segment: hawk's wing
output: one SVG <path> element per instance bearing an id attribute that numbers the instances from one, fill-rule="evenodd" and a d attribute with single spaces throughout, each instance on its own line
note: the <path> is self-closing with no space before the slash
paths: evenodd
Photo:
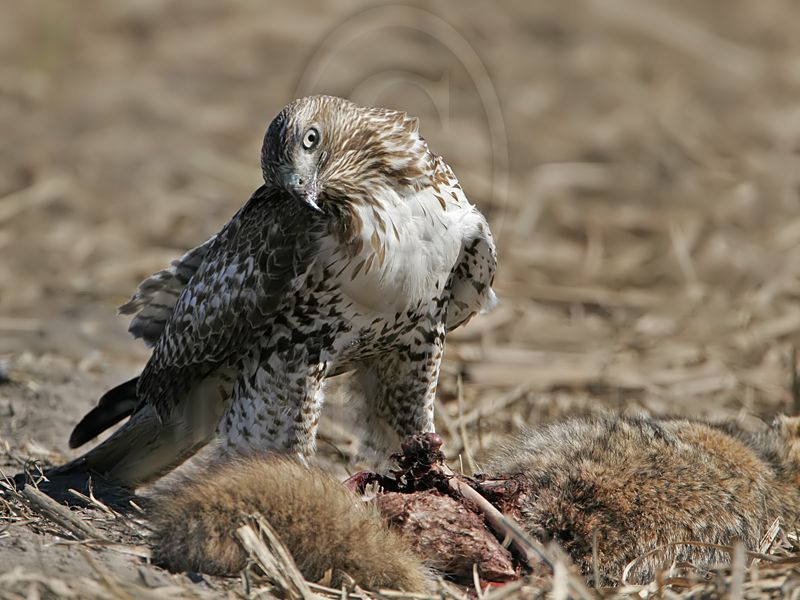
<path id="1" fill-rule="evenodd" d="M 446 326 L 449 332 L 467 321 L 478 312 L 488 311 L 497 303 L 496 296 L 492 288 L 497 263 L 495 246 L 492 235 L 484 218 L 477 210 L 472 208 L 477 217 L 476 224 L 471 234 L 465 239 L 452 275 L 451 288 L 451 297 L 448 305 Z"/>
<path id="2" fill-rule="evenodd" d="M 192 387 L 222 365 L 244 358 L 258 340 L 268 332 L 276 312 L 292 290 L 299 288 L 316 251 L 316 216 L 283 191 L 262 187 L 207 246 L 203 260 L 180 294 L 140 378 L 137 393 L 141 403 L 152 404 L 164 418 Z"/>
<path id="3" fill-rule="evenodd" d="M 141 338 L 148 347 L 153 347 L 161 335 L 180 295 L 188 282 L 201 265 L 216 236 L 213 236 L 202 244 L 190 250 L 178 259 L 172 261 L 171 266 L 152 275 L 141 282 L 132 298 L 118 309 L 120 314 L 134 315 L 129 326 L 129 331 L 135 338 Z"/>
<path id="4" fill-rule="evenodd" d="M 449 276 L 448 285 L 450 292 L 445 325 L 448 332 L 467 322 L 475 313 L 489 311 L 497 302 L 496 296 L 492 288 L 497 263 L 496 248 L 488 223 L 478 209 L 469 203 L 455 175 L 450 167 L 439 155 L 433 158 L 432 197 L 436 199 L 444 213 L 450 213 L 455 207 L 458 229 L 461 233 L 461 244 L 455 264 Z"/>

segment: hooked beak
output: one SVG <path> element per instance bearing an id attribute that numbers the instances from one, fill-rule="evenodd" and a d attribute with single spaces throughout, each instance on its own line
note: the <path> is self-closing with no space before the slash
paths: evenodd
<path id="1" fill-rule="evenodd" d="M 293 173 L 286 178 L 286 187 L 293 192 L 295 196 L 316 212 L 324 212 L 317 202 L 319 193 L 319 187 L 316 179 L 308 181 L 302 180 L 298 174 Z"/>
<path id="2" fill-rule="evenodd" d="M 314 185 L 309 187 L 306 191 L 303 199 L 310 208 L 317 212 L 323 212 L 322 208 L 318 205 L 317 201 L 318 195 L 318 191 L 316 185 Z"/>

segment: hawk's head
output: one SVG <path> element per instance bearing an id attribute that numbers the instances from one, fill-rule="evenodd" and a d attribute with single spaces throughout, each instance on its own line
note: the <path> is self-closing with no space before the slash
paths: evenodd
<path id="1" fill-rule="evenodd" d="M 383 190 L 392 190 L 402 197 L 430 183 L 431 157 L 426 143 L 418 132 L 418 121 L 402 112 L 385 109 L 361 107 L 341 98 L 329 96 L 311 96 L 291 102 L 273 120 L 266 133 L 261 156 L 263 176 L 266 182 L 282 187 L 316 210 L 325 210 L 326 204 L 351 202 L 363 198 L 373 198 Z"/>

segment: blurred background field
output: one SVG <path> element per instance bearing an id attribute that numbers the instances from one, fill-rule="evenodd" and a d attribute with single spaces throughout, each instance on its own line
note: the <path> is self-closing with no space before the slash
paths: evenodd
<path id="1" fill-rule="evenodd" d="M 793 349 L 800 337 L 800 13 L 791 0 L 734 0 L 653 2 L 585 0 L 447 3 L 407 5 L 297 0 L 280 6 L 255 1 L 35 1 L 4 4 L 0 37 L 0 353 L 15 383 L 0 387 L 0 433 L 11 461 L 17 455 L 62 458 L 71 426 L 105 388 L 138 371 L 148 354 L 126 334 L 126 321 L 113 313 L 141 279 L 218 230 L 260 182 L 258 155 L 264 128 L 277 111 L 296 95 L 323 92 L 347 96 L 359 102 L 400 108 L 420 117 L 422 134 L 452 165 L 469 197 L 489 216 L 499 246 L 498 309 L 450 336 L 441 388 L 439 426 L 454 457 L 466 441 L 474 454 L 522 426 L 562 415 L 616 409 L 712 417 L 763 418 L 795 409 Z M 340 448 L 347 440 L 346 425 L 323 429 L 326 439 Z M 458 402 L 458 377 L 463 378 L 463 402 Z"/>

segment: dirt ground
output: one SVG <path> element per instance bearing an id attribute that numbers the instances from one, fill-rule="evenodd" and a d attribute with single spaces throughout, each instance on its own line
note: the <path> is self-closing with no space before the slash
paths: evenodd
<path id="1" fill-rule="evenodd" d="M 448 158 L 469 197 L 489 216 L 499 248 L 498 308 L 449 336 L 437 418 L 451 458 L 477 456 L 520 427 L 565 415 L 612 409 L 716 418 L 763 419 L 798 410 L 794 349 L 800 337 L 800 13 L 791 0 L 734 0 L 654 2 L 579 0 L 555 2 L 441 2 L 432 6 L 296 0 L 278 7 L 253 0 L 83 1 L 35 0 L 4 5 L 0 34 L 0 371 L 11 381 L 0 385 L 0 465 L 9 475 L 32 459 L 54 464 L 74 455 L 65 444 L 71 428 L 105 389 L 139 372 L 148 352 L 126 333 L 127 321 L 114 313 L 140 280 L 219 229 L 259 183 L 258 151 L 266 124 L 287 101 L 305 93 L 328 92 L 415 113 L 433 150 Z M 219 593 L 225 582 L 192 582 L 153 568 L 126 552 L 65 544 L 52 528 L 9 518 L 0 525 L 0 586 L 10 594 L 51 593 L 54 580 L 136 581 L 136 596 L 178 593 L 169 586 L 179 583 L 198 595 Z M 336 399 L 323 426 L 323 456 L 340 474 L 352 469 L 353 416 L 358 407 Z M 463 377 L 463 403 L 457 400 L 458 377 Z"/>

